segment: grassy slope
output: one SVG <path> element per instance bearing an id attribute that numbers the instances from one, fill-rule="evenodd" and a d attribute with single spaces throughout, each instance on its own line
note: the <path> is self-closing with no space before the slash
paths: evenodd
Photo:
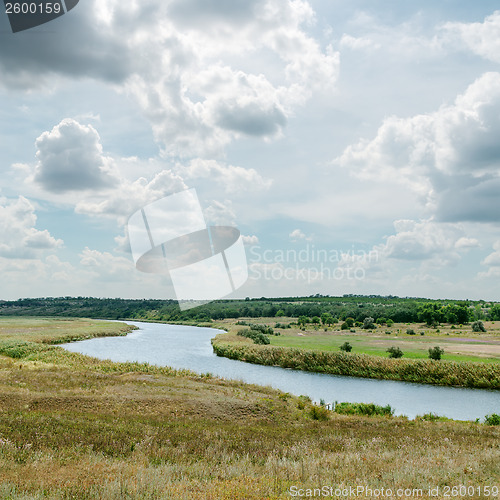
<path id="1" fill-rule="evenodd" d="M 476 486 L 498 484 L 500 456 L 500 429 L 471 423 L 408 421 L 403 418 L 362 417 L 331 414 L 326 421 L 311 420 L 311 407 L 294 397 L 271 389 L 140 364 L 103 362 L 46 345 L 38 349 L 25 350 L 19 360 L 0 355 L 0 498 L 68 498 L 87 499 L 164 498 L 186 499 L 291 498 L 287 492 L 291 485 L 315 487 L 325 485 L 418 488 L 463 484 Z M 46 320 L 43 336 L 31 320 L 19 320 L 17 333 L 0 321 L 0 340 L 8 335 L 11 342 L 22 340 L 29 328 L 30 340 L 56 340 L 85 326 L 78 321 L 64 324 L 65 332 L 57 332 L 59 324 Z M 112 333 L 92 323 L 87 323 L 94 333 Z"/>

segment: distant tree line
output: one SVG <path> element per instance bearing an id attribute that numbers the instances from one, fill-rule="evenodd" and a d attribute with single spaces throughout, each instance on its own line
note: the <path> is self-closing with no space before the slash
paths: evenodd
<path id="1" fill-rule="evenodd" d="M 129 319 L 159 321 L 192 321 L 199 322 L 231 318 L 286 317 L 296 318 L 299 324 L 313 323 L 327 325 L 346 321 L 363 324 L 411 323 L 422 322 L 431 326 L 446 322 L 459 325 L 482 320 L 500 320 L 500 304 L 477 301 L 449 301 L 409 298 L 349 295 L 341 297 L 331 297 L 321 296 L 278 298 L 261 298 L 234 300 L 218 300 L 202 306 L 181 311 L 176 300 L 130 299 L 81 297 L 29 298 L 12 301 L 0 301 L 0 315 L 65 316 L 111 319 Z"/>

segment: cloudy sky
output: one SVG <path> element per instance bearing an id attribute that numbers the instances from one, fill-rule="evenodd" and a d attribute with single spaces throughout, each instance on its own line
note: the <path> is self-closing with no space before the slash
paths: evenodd
<path id="1" fill-rule="evenodd" d="M 196 188 L 207 223 L 238 226 L 245 240 L 250 278 L 233 296 L 285 296 L 350 293 L 500 300 L 500 12 L 498 2 L 459 0 L 404 2 L 393 0 L 129 0 L 82 0 L 70 13 L 39 27 L 12 35 L 5 12 L 0 17 L 0 166 L 0 299 L 43 296 L 176 297 L 169 276 L 139 273 L 131 257 L 126 226 L 129 215 L 153 201 L 188 188 Z"/>

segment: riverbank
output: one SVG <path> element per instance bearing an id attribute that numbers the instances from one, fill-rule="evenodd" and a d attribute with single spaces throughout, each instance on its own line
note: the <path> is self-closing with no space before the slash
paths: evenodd
<path id="1" fill-rule="evenodd" d="M 429 328 L 422 324 L 410 327 L 406 324 L 374 325 L 369 329 L 354 326 L 344 330 L 341 325 L 299 324 L 292 318 L 246 318 L 242 320 L 223 320 L 218 326 L 224 328 L 227 333 L 216 336 L 212 343 L 216 355 L 252 363 L 327 374 L 410 382 L 435 385 L 500 390 L 500 326 L 492 322 L 484 324 L 486 332 L 474 332 L 471 325 L 441 325 L 437 328 Z M 266 345 L 258 345 L 244 335 L 249 329 L 258 327 L 270 330 L 273 334 L 266 335 Z M 428 350 L 437 346 L 443 347 L 443 360 L 428 360 Z M 391 349 L 399 350 L 403 358 L 391 358 L 387 351 Z M 345 352 L 340 348 L 349 345 L 350 352 Z"/>
<path id="2" fill-rule="evenodd" d="M 352 354 L 343 352 L 332 352 L 265 345 L 255 345 L 248 339 L 225 334 L 216 336 L 212 343 L 216 355 L 256 364 L 338 375 L 401 381 L 437 385 L 500 390 L 500 365 L 447 361 L 390 359 L 373 356 Z"/>
<path id="3" fill-rule="evenodd" d="M 312 488 L 324 486 L 343 488 L 366 486 L 372 488 L 423 489 L 422 498 L 429 498 L 428 489 L 461 484 L 477 488 L 498 485 L 500 427 L 468 422 L 434 422 L 422 419 L 409 420 L 403 417 L 343 415 L 321 410 L 306 399 L 263 387 L 139 363 L 112 363 L 69 352 L 48 343 L 65 335 L 82 335 L 78 321 L 45 323 L 44 333 L 26 319 L 5 331 L 0 320 L 0 341 L 25 342 L 28 335 L 32 344 L 11 352 L 16 358 L 0 355 L 0 497 L 16 499 L 67 498 L 85 499 L 160 498 L 191 499 L 290 498 L 291 488 Z M 101 326 L 86 324 L 96 336 Z M 125 326 L 116 323 L 106 323 L 113 328 Z"/>

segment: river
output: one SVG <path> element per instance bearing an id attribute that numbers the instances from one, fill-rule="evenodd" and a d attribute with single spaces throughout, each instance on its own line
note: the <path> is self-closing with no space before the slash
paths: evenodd
<path id="1" fill-rule="evenodd" d="M 135 361 L 190 370 L 199 373 L 210 373 L 217 376 L 262 385 L 267 385 L 297 395 L 307 395 L 317 402 L 323 399 L 326 403 L 347 401 L 352 402 L 371 402 L 381 405 L 390 404 L 396 415 L 405 415 L 411 418 L 431 412 L 438 415 L 460 420 L 474 420 L 492 413 L 500 413 L 500 391 L 432 386 L 421 384 L 321 374 L 252 364 L 216 356 L 213 352 L 210 340 L 221 331 L 209 328 L 125 321 L 140 328 L 125 336 L 98 338 L 61 345 L 65 349 L 102 359 L 117 361 Z"/>

